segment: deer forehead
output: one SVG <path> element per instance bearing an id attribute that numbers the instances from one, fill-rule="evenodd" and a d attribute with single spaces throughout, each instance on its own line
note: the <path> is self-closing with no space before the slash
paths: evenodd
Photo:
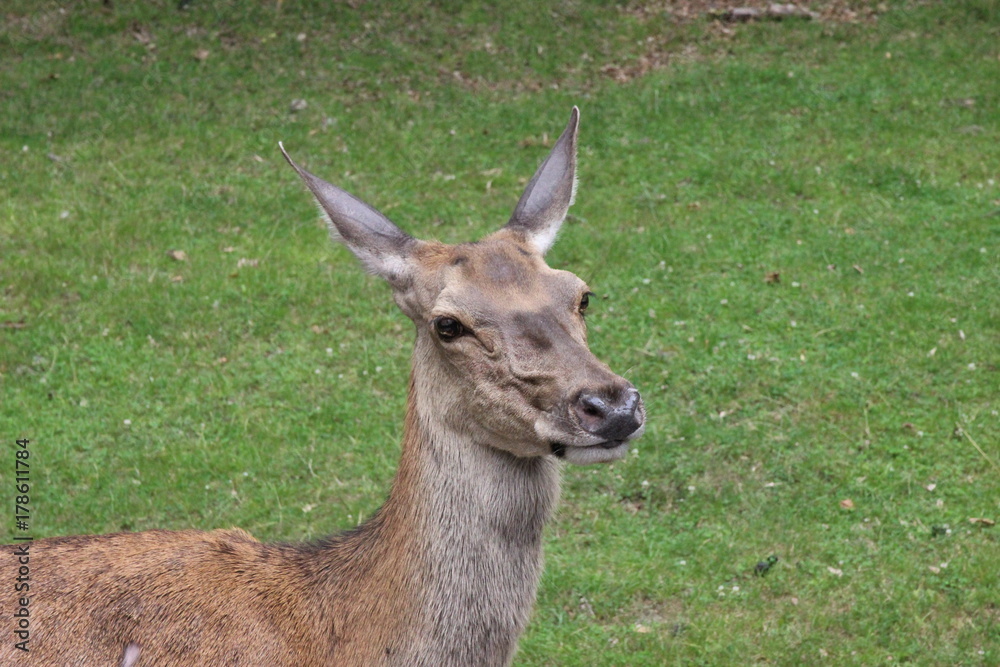
<path id="1" fill-rule="evenodd" d="M 586 288 L 585 283 L 572 273 L 550 268 L 540 254 L 515 241 L 505 239 L 488 238 L 480 242 L 450 246 L 437 246 L 430 261 L 422 262 L 426 271 L 436 274 L 437 280 L 426 281 L 436 286 L 426 302 L 431 315 L 455 315 L 466 313 L 476 318 L 497 323 L 497 319 L 506 319 L 504 313 L 522 320 L 526 313 L 537 313 L 546 311 L 573 312 L 572 306 Z"/>

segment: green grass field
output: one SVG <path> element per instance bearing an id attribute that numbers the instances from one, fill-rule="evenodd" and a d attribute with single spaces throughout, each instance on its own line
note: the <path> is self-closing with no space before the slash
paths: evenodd
<path id="1" fill-rule="evenodd" d="M 450 242 L 473 240 L 502 224 L 575 103 L 582 108 L 579 193 L 549 264 L 577 272 L 599 293 L 591 307 L 591 348 L 644 392 L 648 431 L 628 460 L 606 467 L 564 469 L 564 500 L 547 536 L 547 565 L 532 624 L 521 642 L 517 665 L 1000 665 L 1000 529 L 978 519 L 1000 520 L 1000 9 L 993 0 L 812 3 L 823 19 L 731 24 L 706 20 L 701 2 L 605 3 L 594 1 L 400 4 L 354 2 L 125 2 L 9 0 L 0 26 L 0 428 L 4 543 L 14 538 L 14 439 L 31 438 L 33 536 L 187 527 L 244 527 L 261 539 L 307 539 L 352 526 L 379 507 L 396 466 L 412 332 L 382 283 L 363 274 L 347 251 L 330 245 L 307 195 L 276 149 L 280 139 L 303 166 L 367 199 L 414 235 Z M 779 559 L 763 577 L 754 566 L 773 555 Z"/>

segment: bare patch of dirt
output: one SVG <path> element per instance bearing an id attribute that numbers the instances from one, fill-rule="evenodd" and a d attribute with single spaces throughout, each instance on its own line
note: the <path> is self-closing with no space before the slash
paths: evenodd
<path id="1" fill-rule="evenodd" d="M 884 12 L 887 8 L 886 4 L 877 0 L 821 0 L 810 2 L 791 2 L 777 3 L 767 0 L 653 0 L 632 2 L 623 8 L 624 12 L 643 20 L 647 20 L 667 14 L 673 21 L 682 22 L 710 19 L 723 15 L 728 11 L 738 8 L 745 8 L 766 11 L 768 7 L 774 4 L 785 4 L 792 5 L 815 14 L 818 20 L 829 22 L 851 22 L 874 21 L 880 12 Z"/>
<path id="2" fill-rule="evenodd" d="M 40 11 L 22 16 L 11 14 L 5 15 L 3 21 L 4 27 L 0 32 L 18 36 L 23 39 L 38 41 L 46 39 L 51 39 L 61 34 L 65 30 L 67 12 L 64 8 Z"/>
<path id="3" fill-rule="evenodd" d="M 633 2 L 622 8 L 622 12 L 644 22 L 664 19 L 676 25 L 688 24 L 697 21 L 708 21 L 708 34 L 723 41 L 735 37 L 741 19 L 733 17 L 733 10 L 744 9 L 756 14 L 760 20 L 783 20 L 790 21 L 813 20 L 826 23 L 854 23 L 875 21 L 879 13 L 887 9 L 885 3 L 872 0 L 829 0 L 810 2 L 775 3 L 767 0 L 653 0 Z M 697 50 L 693 45 L 687 45 L 679 52 L 676 44 L 671 44 L 671 34 L 647 36 L 644 50 L 638 57 L 626 63 L 605 64 L 600 70 L 602 74 L 622 84 L 667 66 L 674 57 L 688 61 L 696 58 Z M 780 11 L 775 5 L 781 5 Z"/>
<path id="4" fill-rule="evenodd" d="M 685 606 L 679 595 L 658 599 L 643 595 L 637 598 L 616 612 L 611 620 L 613 625 L 629 625 L 633 631 L 640 633 L 652 633 L 674 637 L 681 636 L 688 628 L 688 622 L 685 615 Z"/>

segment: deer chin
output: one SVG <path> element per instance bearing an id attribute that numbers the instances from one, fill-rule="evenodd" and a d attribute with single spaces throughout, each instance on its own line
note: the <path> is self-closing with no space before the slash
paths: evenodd
<path id="1" fill-rule="evenodd" d="M 624 440 L 609 441 L 587 446 L 576 446 L 555 442 L 551 443 L 551 451 L 554 456 L 570 463 L 582 465 L 611 462 L 622 458 L 627 454 L 629 447 L 629 439 Z"/>

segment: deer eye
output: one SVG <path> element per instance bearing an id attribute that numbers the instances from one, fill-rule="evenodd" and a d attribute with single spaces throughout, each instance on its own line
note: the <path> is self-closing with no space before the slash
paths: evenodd
<path id="1" fill-rule="evenodd" d="M 464 334 L 466 330 L 458 320 L 450 317 L 439 317 L 434 319 L 432 323 L 435 331 L 442 340 L 447 341 L 453 340 Z"/>
<path id="2" fill-rule="evenodd" d="M 593 295 L 593 292 L 585 292 L 582 296 L 579 305 L 578 309 L 581 315 L 585 315 L 586 311 L 589 306 L 589 297 Z"/>

